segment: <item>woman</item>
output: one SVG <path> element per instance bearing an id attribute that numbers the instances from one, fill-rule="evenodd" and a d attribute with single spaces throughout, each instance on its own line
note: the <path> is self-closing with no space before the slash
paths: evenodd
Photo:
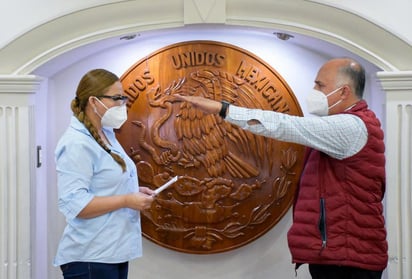
<path id="1" fill-rule="evenodd" d="M 58 181 L 58 209 L 65 215 L 67 223 L 60 242 L 54 264 L 61 267 L 64 278 L 89 279 L 93 278 L 104 279 L 127 279 L 129 261 L 142 255 L 142 241 L 139 211 L 149 208 L 153 200 L 153 191 L 146 187 L 139 187 L 135 164 L 127 155 L 117 140 L 113 130 L 120 127 L 127 119 L 126 101 L 127 97 L 123 95 L 122 85 L 118 77 L 111 72 L 101 69 L 95 69 L 83 76 L 77 88 L 76 96 L 71 103 L 73 114 L 70 125 L 60 140 L 55 151 L 56 166 Z"/>

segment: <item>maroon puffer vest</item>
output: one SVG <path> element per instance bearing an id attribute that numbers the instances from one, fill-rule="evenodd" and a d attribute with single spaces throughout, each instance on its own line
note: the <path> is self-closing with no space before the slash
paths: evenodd
<path id="1" fill-rule="evenodd" d="M 327 264 L 349 266 L 378 271 L 384 270 L 387 264 L 387 248 L 386 233 L 382 201 L 385 190 L 385 165 L 383 133 L 380 127 L 380 123 L 373 112 L 369 110 L 365 101 L 361 101 L 348 112 L 358 116 L 364 121 L 369 135 L 367 143 L 358 153 L 353 156 L 342 160 L 338 160 L 316 150 L 311 149 L 300 181 L 298 196 L 294 206 L 293 224 L 288 233 L 288 241 L 293 263 Z"/>

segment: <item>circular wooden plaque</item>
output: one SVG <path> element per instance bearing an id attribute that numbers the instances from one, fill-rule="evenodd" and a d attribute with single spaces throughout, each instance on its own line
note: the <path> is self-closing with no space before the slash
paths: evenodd
<path id="1" fill-rule="evenodd" d="M 211 41 L 189 41 L 168 46 L 155 52 L 133 65 L 121 78 L 125 92 L 129 98 L 128 105 L 128 120 L 117 133 L 118 139 L 135 163 L 138 169 L 140 184 L 155 189 L 177 175 L 180 179 L 157 196 L 150 209 L 142 212 L 142 227 L 144 236 L 159 245 L 182 252 L 200 254 L 216 253 L 238 248 L 260 237 L 277 223 L 291 206 L 302 166 L 304 147 L 254 135 L 224 121 L 218 115 L 205 115 L 188 104 L 176 101 L 175 94 L 197 95 L 216 100 L 225 100 L 240 106 L 270 110 L 301 116 L 302 112 L 295 96 L 283 78 L 270 66 L 250 52 L 229 44 Z"/>

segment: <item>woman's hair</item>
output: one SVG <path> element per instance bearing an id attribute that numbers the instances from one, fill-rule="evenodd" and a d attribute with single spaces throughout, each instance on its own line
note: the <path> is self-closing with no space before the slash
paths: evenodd
<path id="1" fill-rule="evenodd" d="M 106 146 L 106 145 L 101 138 L 96 128 L 87 116 L 85 112 L 88 101 L 90 96 L 101 96 L 105 94 L 109 87 L 120 79 L 114 74 L 106 70 L 102 69 L 94 69 L 85 74 L 80 81 L 78 85 L 76 93 L 76 97 L 72 100 L 71 104 L 71 108 L 75 116 L 79 121 L 83 123 L 100 146 L 110 154 L 117 163 L 121 166 L 123 171 L 127 170 L 126 169 L 126 165 L 124 160 L 118 155 L 112 152 L 110 148 Z"/>

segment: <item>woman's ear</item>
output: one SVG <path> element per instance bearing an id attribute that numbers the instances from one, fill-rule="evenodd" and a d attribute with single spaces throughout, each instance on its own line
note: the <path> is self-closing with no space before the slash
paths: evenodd
<path id="1" fill-rule="evenodd" d="M 96 105 L 96 97 L 94 96 L 90 96 L 88 99 L 88 103 L 93 107 L 97 106 Z"/>
<path id="2" fill-rule="evenodd" d="M 97 103 L 96 99 L 98 99 L 94 96 L 90 96 L 88 99 L 88 103 L 87 106 L 92 110 L 96 112 L 97 110 L 96 101 Z"/>

